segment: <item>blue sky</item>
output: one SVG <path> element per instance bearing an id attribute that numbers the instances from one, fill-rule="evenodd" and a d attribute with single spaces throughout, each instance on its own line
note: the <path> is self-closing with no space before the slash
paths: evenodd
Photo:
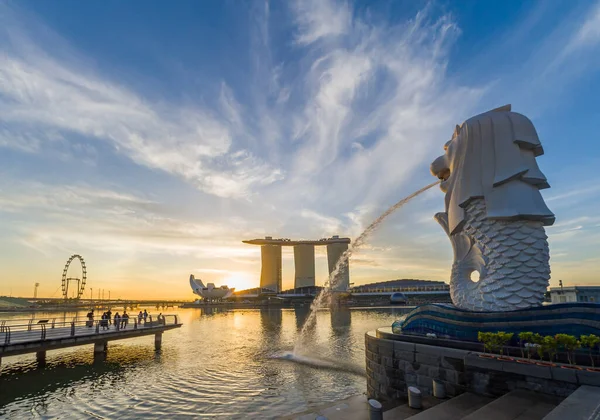
<path id="1" fill-rule="evenodd" d="M 0 294 L 31 295 L 36 280 L 42 295 L 58 297 L 63 264 L 73 252 L 87 259 L 89 286 L 113 291 L 111 296 L 189 297 L 187 278 L 191 272 L 201 279 L 240 288 L 257 286 L 260 267 L 260 249 L 242 244 L 240 240 L 267 235 L 313 239 L 334 234 L 354 237 L 388 206 L 433 180 L 427 168 L 452 133 L 454 125 L 475 114 L 508 103 L 534 121 L 546 153 L 537 161 L 553 187 L 543 193 L 558 222 L 549 230 L 553 284 L 596 284 L 600 245 L 600 187 L 594 181 L 600 161 L 599 131 L 600 111 L 600 1 L 457 2 L 343 1 L 324 0 L 278 1 L 78 2 L 17 1 L 0 4 Z M 443 194 L 434 188 L 390 217 L 350 265 L 354 284 L 398 278 L 449 279 L 451 245 L 431 216 L 443 208 Z M 284 253 L 284 287 L 293 285 L 292 252 Z M 317 253 L 319 283 L 326 278 L 325 254 Z"/>

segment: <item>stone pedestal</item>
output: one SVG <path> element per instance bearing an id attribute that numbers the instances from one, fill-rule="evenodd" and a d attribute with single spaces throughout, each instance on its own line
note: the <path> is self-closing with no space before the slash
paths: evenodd
<path id="1" fill-rule="evenodd" d="M 600 386 L 600 373 L 583 370 L 563 368 L 564 364 L 558 363 L 553 366 L 545 366 L 527 362 L 527 360 L 516 357 L 511 360 L 482 357 L 482 353 L 464 348 L 453 348 L 452 345 L 474 346 L 474 343 L 463 343 L 453 340 L 430 339 L 432 345 L 423 343 L 428 339 L 418 338 L 421 342 L 412 342 L 410 337 L 404 337 L 392 333 L 389 327 L 366 333 L 367 397 L 376 399 L 384 404 L 408 397 L 408 387 L 417 386 L 423 395 L 433 395 L 433 381 L 436 380 L 438 386 L 443 386 L 447 397 L 454 397 L 464 392 L 491 397 L 498 397 L 517 389 L 522 389 L 564 398 L 569 395 L 580 385 Z"/>

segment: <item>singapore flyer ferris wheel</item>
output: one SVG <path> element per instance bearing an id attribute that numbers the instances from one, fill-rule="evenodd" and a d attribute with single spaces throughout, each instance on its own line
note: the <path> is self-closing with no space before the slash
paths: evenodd
<path id="1" fill-rule="evenodd" d="M 76 292 L 76 299 L 80 299 L 84 292 L 87 277 L 85 261 L 81 255 L 75 254 L 68 259 L 63 270 L 62 279 L 62 291 L 63 297 L 66 301 L 69 297 L 69 285 L 75 282 L 77 283 Z M 81 266 L 81 278 L 77 277 L 69 277 L 68 274 L 69 268 L 73 260 L 78 259 Z"/>

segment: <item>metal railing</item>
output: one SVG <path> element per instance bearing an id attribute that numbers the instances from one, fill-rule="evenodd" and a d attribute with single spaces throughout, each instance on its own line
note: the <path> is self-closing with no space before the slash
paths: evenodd
<path id="1" fill-rule="evenodd" d="M 17 323 L 6 326 L 7 320 L 0 321 L 0 343 L 6 345 L 41 340 L 65 338 L 79 336 L 101 335 L 111 332 L 127 330 L 150 329 L 170 325 L 178 325 L 178 315 L 161 315 L 154 318 L 150 315 L 145 319 L 134 316 L 129 318 L 80 320 L 74 319 L 70 321 L 40 320 L 36 323 L 30 319 L 20 321 L 28 321 L 24 323 Z"/>
<path id="2" fill-rule="evenodd" d="M 54 318 L 27 318 L 25 319 L 14 319 L 0 320 L 0 333 L 3 332 L 5 328 L 10 327 L 16 326 L 27 325 L 29 331 L 31 331 L 37 323 L 46 324 L 46 327 L 51 326 L 48 328 L 54 328 L 56 324 L 61 322 L 60 319 Z"/>

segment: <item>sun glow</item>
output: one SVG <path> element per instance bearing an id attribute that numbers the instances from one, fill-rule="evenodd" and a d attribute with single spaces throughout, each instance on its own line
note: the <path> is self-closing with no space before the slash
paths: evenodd
<path id="1" fill-rule="evenodd" d="M 240 272 L 232 272 L 221 280 L 219 285 L 226 285 L 230 288 L 235 288 L 237 291 L 251 288 L 258 287 L 259 281 L 254 275 L 250 273 Z"/>

